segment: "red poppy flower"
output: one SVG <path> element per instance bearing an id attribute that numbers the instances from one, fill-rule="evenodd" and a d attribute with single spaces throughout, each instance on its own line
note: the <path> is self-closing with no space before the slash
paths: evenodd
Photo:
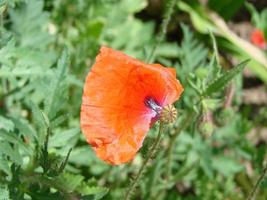
<path id="1" fill-rule="evenodd" d="M 162 108 L 167 105 L 172 103 L 178 99 L 184 89 L 176 78 L 175 70 L 171 68 L 166 68 L 158 64 L 146 64 L 122 53 L 106 47 L 102 47 L 94 65 L 88 75 L 85 82 L 81 108 L 81 129 L 86 138 L 87 142 L 91 145 L 99 158 L 111 164 L 119 164 L 124 163 L 132 159 L 142 145 L 144 138 L 150 127 L 151 123 L 155 122 L 159 117 Z"/>
<path id="2" fill-rule="evenodd" d="M 253 31 L 251 35 L 251 42 L 260 48 L 262 48 L 262 49 L 266 48 L 266 43 L 264 35 L 264 33 L 260 30 L 257 29 Z"/>

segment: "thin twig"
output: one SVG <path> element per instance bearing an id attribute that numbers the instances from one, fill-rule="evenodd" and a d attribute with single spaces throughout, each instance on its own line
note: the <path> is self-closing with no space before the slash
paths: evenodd
<path id="1" fill-rule="evenodd" d="M 58 171 L 60 173 L 62 173 L 66 166 L 69 159 L 70 154 L 72 150 L 72 148 L 70 148 L 65 159 L 61 164 Z"/>
<path id="2" fill-rule="evenodd" d="M 254 200 L 256 196 L 258 189 L 264 178 L 267 172 L 267 163 L 263 170 L 261 174 L 253 188 L 247 199 L 248 200 Z"/>
<path id="3" fill-rule="evenodd" d="M 158 134 L 156 139 L 153 145 L 149 151 L 147 157 L 143 163 L 137 174 L 131 183 L 128 189 L 124 198 L 124 200 L 129 200 L 131 197 L 131 195 L 134 191 L 142 175 L 145 170 L 150 159 L 154 156 L 155 152 L 159 145 L 161 140 L 161 136 L 163 132 L 164 126 L 162 122 L 160 122 Z"/>
<path id="4" fill-rule="evenodd" d="M 160 31 L 156 39 L 156 42 L 154 46 L 149 55 L 148 57 L 147 55 L 146 63 L 150 63 L 151 62 L 158 47 L 163 40 L 167 32 L 167 28 L 171 18 L 172 13 L 173 13 L 174 8 L 175 4 L 176 6 L 177 0 L 170 0 L 169 5 L 168 3 L 167 7 L 160 29 Z"/>

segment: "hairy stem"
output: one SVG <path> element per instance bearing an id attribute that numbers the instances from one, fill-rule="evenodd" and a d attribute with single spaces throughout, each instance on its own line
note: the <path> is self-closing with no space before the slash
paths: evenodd
<path id="1" fill-rule="evenodd" d="M 171 18 L 172 13 L 173 13 L 174 8 L 175 4 L 176 6 L 177 0 L 169 0 L 169 3 L 167 5 L 166 11 L 164 15 L 164 16 L 160 29 L 160 31 L 156 39 L 156 42 L 152 50 L 149 55 L 150 56 L 147 56 L 146 62 L 149 63 L 151 62 L 157 49 L 159 45 L 163 40 L 167 32 L 167 28 Z"/>
<path id="2" fill-rule="evenodd" d="M 189 124 L 192 120 L 192 119 L 194 112 L 192 111 L 190 111 L 182 122 L 181 122 L 179 127 L 177 127 L 177 128 L 174 135 L 170 138 L 170 143 L 166 152 L 167 152 L 167 171 L 166 176 L 167 180 L 169 180 L 171 173 L 171 166 L 172 154 L 174 146 L 176 139 L 179 135 Z"/>
<path id="3" fill-rule="evenodd" d="M 140 179 L 146 168 L 149 161 L 154 155 L 159 145 L 161 140 L 161 136 L 163 132 L 164 126 L 162 122 L 160 122 L 158 134 L 156 139 L 149 151 L 146 158 L 143 163 L 137 174 L 134 178 L 126 192 L 126 194 L 124 198 L 124 200 L 129 200 L 131 197 L 131 195 L 134 191 Z"/>
<path id="4" fill-rule="evenodd" d="M 251 192 L 248 197 L 247 200 L 254 200 L 256 196 L 258 189 L 259 188 L 261 183 L 266 175 L 267 171 L 267 163 L 263 170 L 261 174 L 256 183 L 251 191 Z"/>

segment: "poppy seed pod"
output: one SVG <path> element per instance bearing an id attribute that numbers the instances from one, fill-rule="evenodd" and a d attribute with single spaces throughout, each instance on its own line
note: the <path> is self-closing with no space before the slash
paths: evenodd
<path id="1" fill-rule="evenodd" d="M 163 108 L 160 114 L 160 121 L 164 123 L 168 123 L 167 124 L 175 122 L 175 121 L 177 118 L 177 111 L 175 107 L 172 105 L 170 104 L 164 107 Z"/>

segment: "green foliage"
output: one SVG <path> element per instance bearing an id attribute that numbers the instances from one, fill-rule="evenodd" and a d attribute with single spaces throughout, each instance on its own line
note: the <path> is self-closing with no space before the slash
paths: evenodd
<path id="1" fill-rule="evenodd" d="M 0 7 L 9 6 L 14 7 L 16 3 L 23 2 L 26 0 L 0 0 Z"/>
<path id="2" fill-rule="evenodd" d="M 267 9 L 264 9 L 260 12 L 257 11 L 253 5 L 254 4 L 251 4 L 247 2 L 245 3 L 247 4 L 245 4 L 249 12 L 250 12 L 253 25 L 259 29 L 260 30 L 264 32 L 265 36 L 267 36 Z"/>
<path id="3" fill-rule="evenodd" d="M 10 198 L 9 197 L 9 193 L 7 188 L 5 187 L 0 187 L 0 200 L 9 200 Z"/>
<path id="4" fill-rule="evenodd" d="M 224 87 L 237 75 L 241 73 L 248 62 L 250 60 L 245 60 L 247 61 L 244 61 L 238 65 L 234 67 L 234 68 L 226 72 L 219 77 L 214 80 L 211 84 L 209 84 L 203 93 L 204 96 L 209 96 L 216 92 L 217 92 Z"/>
<path id="5" fill-rule="evenodd" d="M 211 32 L 217 37 L 219 47 L 229 53 L 236 58 L 240 60 L 244 60 L 251 57 L 251 62 L 249 66 L 248 66 L 256 76 L 263 80 L 267 84 L 267 59 L 265 53 L 259 49 L 255 47 L 248 41 L 238 36 L 227 24 L 219 15 L 213 12 L 204 6 L 202 6 L 200 2 L 196 1 L 178 1 L 178 9 L 189 14 L 193 25 L 199 33 L 203 34 L 207 34 Z"/>
<path id="6" fill-rule="evenodd" d="M 165 128 L 160 146 L 149 162 L 131 197 L 135 199 L 171 200 L 176 199 L 193 200 L 191 199 L 217 200 L 232 199 L 241 200 L 246 198 L 261 175 L 266 153 L 266 140 L 258 135 L 261 129 L 266 130 L 267 106 L 245 104 L 242 97 L 243 87 L 242 71 L 246 65 L 257 72 L 259 77 L 266 77 L 264 65 L 258 66 L 255 57 L 248 63 L 244 61 L 237 65 L 231 62 L 237 58 L 239 62 L 251 57 L 243 51 L 250 50 L 237 48 L 227 33 L 217 27 L 210 17 L 208 9 L 197 1 L 168 1 L 168 5 L 177 2 L 169 24 L 168 16 L 163 14 L 164 27 L 159 25 L 160 9 L 169 8 L 163 0 L 162 6 L 154 3 L 157 1 L 137 0 L 80 0 L 76 1 L 66 0 L 0 0 L 0 7 L 0 200 L 24 200 L 36 199 L 40 200 L 77 199 L 88 200 L 109 199 L 121 199 L 123 195 L 144 162 L 156 136 L 157 126 L 152 127 L 140 151 L 131 164 L 111 166 L 98 159 L 81 134 L 79 119 L 84 80 L 93 63 L 100 46 L 105 45 L 122 51 L 144 61 L 152 54 L 151 59 L 166 66 L 172 66 L 176 69 L 177 77 L 184 87 L 184 93 L 176 106 L 178 110 L 178 118 L 175 123 Z M 208 5 L 229 20 L 243 1 L 218 1 L 209 0 Z M 254 26 L 264 27 L 265 11 L 259 12 L 250 5 L 246 5 L 252 14 Z M 256 199 L 266 199 L 266 180 L 262 179 Z M 228 91 L 233 87 L 233 95 L 229 96 Z"/>
<path id="7" fill-rule="evenodd" d="M 246 1 L 244 0 L 234 0 L 236 1 L 229 0 L 219 1 L 213 0 L 209 0 L 208 2 L 208 6 L 219 13 L 224 19 L 228 20 L 232 18 L 244 3 Z"/>
<path id="8" fill-rule="evenodd" d="M 203 44 L 198 41 L 193 36 L 192 32 L 190 32 L 188 27 L 182 24 L 181 26 L 183 33 L 184 38 L 182 41 L 181 46 L 179 49 L 179 56 L 181 60 L 181 62 L 179 66 L 177 67 L 183 67 L 189 72 L 193 71 L 195 69 L 199 66 L 203 65 L 205 61 L 207 58 L 208 51 L 204 46 Z"/>
<path id="9" fill-rule="evenodd" d="M 68 60 L 67 62 L 68 57 L 67 50 L 64 50 L 61 57 L 58 62 L 56 71 L 55 71 L 51 81 L 46 85 L 47 87 L 46 94 L 48 98 L 46 98 L 44 111 L 46 112 L 50 121 L 51 119 L 51 122 L 62 107 L 64 104 L 66 94 L 66 90 L 68 86 L 66 80 L 67 71 L 68 65 Z"/>

